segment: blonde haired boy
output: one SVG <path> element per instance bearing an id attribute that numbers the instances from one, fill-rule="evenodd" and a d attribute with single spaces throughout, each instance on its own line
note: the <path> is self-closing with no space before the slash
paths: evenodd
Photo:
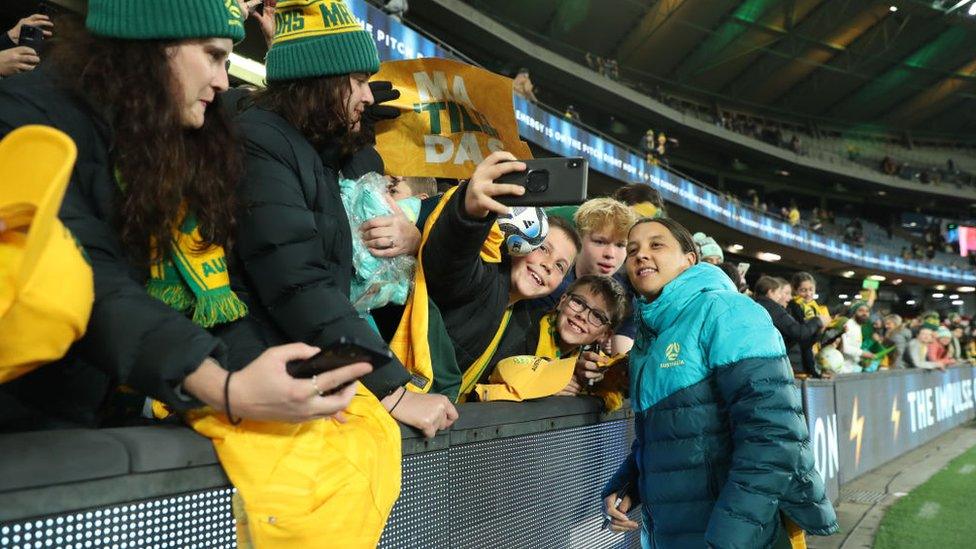
<path id="1" fill-rule="evenodd" d="M 632 299 L 633 293 L 625 273 L 617 274 L 626 257 L 626 246 L 628 230 L 637 221 L 637 214 L 626 204 L 613 198 L 603 197 L 588 200 L 576 210 L 571 219 L 579 231 L 582 241 L 582 247 L 573 267 L 567 274 L 562 283 L 551 295 L 534 301 L 534 306 L 554 307 L 573 281 L 584 275 L 600 275 L 613 277 L 626 289 Z M 631 315 L 627 316 L 611 339 L 611 349 L 613 353 L 627 352 L 631 348 L 636 331 L 636 326 Z"/>

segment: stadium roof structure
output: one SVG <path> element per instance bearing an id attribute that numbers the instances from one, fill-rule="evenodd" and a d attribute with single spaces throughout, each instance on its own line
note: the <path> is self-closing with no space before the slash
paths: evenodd
<path id="1" fill-rule="evenodd" d="M 860 128 L 869 131 L 908 130 L 920 136 L 976 137 L 976 14 L 976 0 L 575 0 L 465 0 L 468 4 L 557 51 L 579 59 L 587 53 L 618 60 L 622 78 L 650 87 L 657 86 L 727 107 L 810 121 L 832 127 Z"/>

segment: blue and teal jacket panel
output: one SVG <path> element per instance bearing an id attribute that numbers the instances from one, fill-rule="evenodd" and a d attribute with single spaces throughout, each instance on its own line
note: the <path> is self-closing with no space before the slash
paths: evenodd
<path id="1" fill-rule="evenodd" d="M 604 497 L 628 483 L 630 496 L 643 505 L 644 527 L 654 548 L 719 547 L 756 549 L 770 547 L 781 533 L 780 511 L 809 533 L 827 535 L 837 531 L 836 515 L 816 470 L 801 402 L 782 339 L 764 308 L 737 291 L 723 271 L 706 263 L 688 269 L 665 287 L 655 301 L 638 301 L 638 335 L 631 353 L 631 405 L 635 413 L 635 443 L 631 454 L 607 485 Z"/>

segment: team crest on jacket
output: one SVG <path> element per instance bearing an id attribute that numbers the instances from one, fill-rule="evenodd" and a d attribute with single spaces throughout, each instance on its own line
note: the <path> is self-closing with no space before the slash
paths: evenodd
<path id="1" fill-rule="evenodd" d="M 685 365 L 684 361 L 679 359 L 681 349 L 681 345 L 677 342 L 673 342 L 666 347 L 665 354 L 667 361 L 660 364 L 660 368 L 670 368 Z"/>

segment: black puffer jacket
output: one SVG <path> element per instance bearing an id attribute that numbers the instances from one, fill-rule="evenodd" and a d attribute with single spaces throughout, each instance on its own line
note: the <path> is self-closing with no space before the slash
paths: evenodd
<path id="1" fill-rule="evenodd" d="M 794 347 L 787 347 L 791 350 L 790 358 L 794 365 L 800 364 L 802 371 L 814 377 L 822 377 L 822 373 L 820 367 L 816 361 L 813 351 L 813 346 L 816 341 L 816 337 L 807 344 L 799 343 Z M 791 300 L 787 306 L 787 311 L 796 322 L 801 324 L 808 323 L 811 319 L 807 319 L 804 309 L 795 300 Z"/>
<path id="2" fill-rule="evenodd" d="M 421 259 L 427 283 L 429 295 L 439 310 L 454 349 L 458 371 L 438 371 L 435 377 L 435 390 L 452 397 L 456 394 L 463 374 L 485 351 L 498 331 L 509 303 L 511 261 L 506 254 L 500 263 L 490 263 L 480 260 L 480 251 L 495 219 L 494 214 L 482 219 L 471 219 L 464 210 L 464 199 L 468 184 L 462 184 L 446 204 L 433 226 L 424 246 Z"/>
<path id="3" fill-rule="evenodd" d="M 236 362 L 221 339 L 191 322 L 188 318 L 148 295 L 144 287 L 149 273 L 132 267 L 117 237 L 115 211 L 118 189 L 112 174 L 110 155 L 113 134 L 104 120 L 82 98 L 59 86 L 47 68 L 0 80 L 0 137 L 27 123 L 53 126 L 68 134 L 78 147 L 78 156 L 59 216 L 86 250 L 94 271 L 95 301 L 85 337 L 74 345 L 63 360 L 39 369 L 11 383 L 0 386 L 0 430 L 55 428 L 73 425 L 96 426 L 99 422 L 107 399 L 117 385 L 125 385 L 164 402 L 181 411 L 202 404 L 175 392 L 181 381 L 209 355 L 228 368 L 240 367 L 252 353 Z M 241 323 L 219 329 L 222 334 L 249 329 Z"/>
<path id="4" fill-rule="evenodd" d="M 386 346 L 381 338 L 356 312 L 349 300 L 350 282 L 353 273 L 351 229 L 340 197 L 339 176 L 354 179 L 369 171 L 383 172 L 382 162 L 371 148 L 343 163 L 334 153 L 319 154 L 299 131 L 276 113 L 253 106 L 236 118 L 246 141 L 247 168 L 239 192 L 241 208 L 236 256 L 242 268 L 231 270 L 245 275 L 235 280 L 235 290 L 251 307 L 252 314 L 260 321 L 266 337 L 272 341 L 303 341 L 318 346 L 326 346 L 342 336 L 351 336 L 371 346 Z M 396 360 L 391 364 L 366 376 L 363 382 L 379 399 L 408 382 L 409 377 L 402 365 Z"/>
<path id="5" fill-rule="evenodd" d="M 822 327 L 820 318 L 814 318 L 801 322 L 796 320 L 787 309 L 765 296 L 756 297 L 756 302 L 768 312 L 776 328 L 780 333 L 788 350 L 798 346 L 801 351 L 808 350 L 812 353 L 812 346 L 816 341 Z M 819 377 L 818 372 L 807 370 L 807 365 L 803 362 L 804 370 L 811 374 Z"/>

